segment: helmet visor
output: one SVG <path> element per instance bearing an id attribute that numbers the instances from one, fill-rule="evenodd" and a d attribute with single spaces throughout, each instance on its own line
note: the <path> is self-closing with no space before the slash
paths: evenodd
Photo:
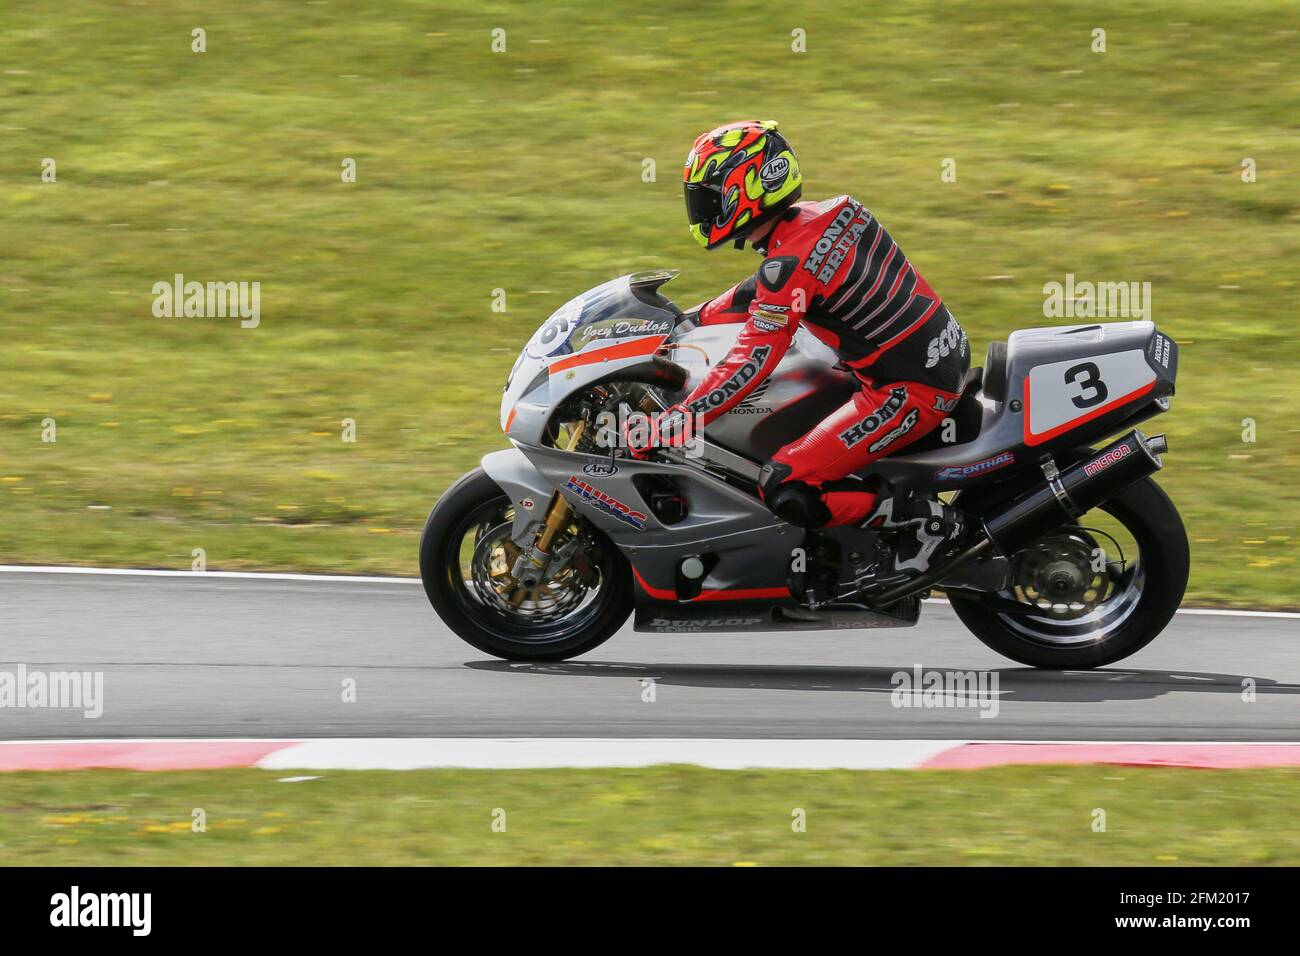
<path id="1" fill-rule="evenodd" d="M 723 206 L 720 188 L 716 185 L 703 183 L 684 183 L 685 200 L 689 223 L 693 225 L 701 225 L 714 222 L 720 218 Z"/>

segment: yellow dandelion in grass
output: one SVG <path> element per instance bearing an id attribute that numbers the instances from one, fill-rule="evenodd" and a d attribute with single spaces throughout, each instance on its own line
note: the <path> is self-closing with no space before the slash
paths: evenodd
<path id="1" fill-rule="evenodd" d="M 74 838 L 61 838 L 56 841 L 59 845 L 68 846 L 78 845 L 79 840 Z"/>
<path id="2" fill-rule="evenodd" d="M 736 861 L 731 864 L 734 867 L 755 867 L 761 865 L 755 861 Z"/>
<path id="3" fill-rule="evenodd" d="M 106 421 L 100 423 L 98 427 L 111 428 L 115 428 L 120 427 L 120 422 L 116 421 Z"/>
<path id="4" fill-rule="evenodd" d="M 188 486 L 184 486 L 180 487 L 174 487 L 171 492 L 172 497 L 192 497 L 194 493 L 193 488 Z"/>
<path id="5" fill-rule="evenodd" d="M 271 835 L 280 833 L 283 828 L 277 827 L 261 827 L 253 831 L 254 835 Z"/>
<path id="6" fill-rule="evenodd" d="M 0 477 L 0 481 L 7 483 L 18 483 L 24 481 L 24 476 L 4 476 Z"/>
<path id="7" fill-rule="evenodd" d="M 1158 861 L 1164 861 L 1168 862 L 1177 861 L 1180 857 L 1173 855 L 1157 855 L 1154 859 Z"/>
<path id="8" fill-rule="evenodd" d="M 200 434 L 200 430 L 193 426 L 186 424 L 176 425 L 171 426 L 171 430 L 175 433 L 183 435 L 193 435 Z"/>
<path id="9" fill-rule="evenodd" d="M 279 504 L 275 505 L 276 510 L 289 511 L 296 510 L 298 506 L 293 504 Z"/>
<path id="10" fill-rule="evenodd" d="M 288 813 L 281 811 L 268 811 L 264 813 L 264 817 L 271 818 L 279 818 L 286 817 Z"/>
<path id="11" fill-rule="evenodd" d="M 367 529 L 369 533 L 376 534 L 389 534 L 393 533 L 393 529 L 389 528 L 371 527 Z"/>
<path id="12" fill-rule="evenodd" d="M 53 815 L 42 817 L 40 822 L 44 825 L 49 826 L 72 826 L 84 822 L 87 818 L 77 814 L 69 815 Z"/>
<path id="13" fill-rule="evenodd" d="M 87 397 L 94 402 L 111 402 L 113 398 L 113 394 L 109 392 L 100 392 L 96 393 L 92 393 Z"/>

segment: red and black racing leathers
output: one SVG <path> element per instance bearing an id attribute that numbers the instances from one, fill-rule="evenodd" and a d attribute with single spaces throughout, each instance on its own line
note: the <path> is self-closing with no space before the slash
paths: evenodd
<path id="1" fill-rule="evenodd" d="M 765 258 L 757 273 L 700 309 L 700 323 L 746 322 L 732 350 L 681 403 L 701 427 L 745 400 L 779 363 L 800 324 L 836 351 L 861 382 L 862 390 L 805 436 L 777 451 L 765 472 L 762 493 L 773 508 L 781 490 L 815 491 L 809 524 L 841 524 L 863 519 L 872 510 L 877 495 L 860 482 L 839 481 L 879 457 L 899 451 L 937 427 L 956 404 L 970 360 L 965 332 L 874 216 L 853 198 L 845 196 L 823 202 L 792 205 L 767 238 Z"/>

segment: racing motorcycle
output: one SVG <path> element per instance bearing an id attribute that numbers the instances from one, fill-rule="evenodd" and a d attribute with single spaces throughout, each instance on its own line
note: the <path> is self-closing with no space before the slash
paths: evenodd
<path id="1" fill-rule="evenodd" d="M 748 398 L 682 447 L 659 449 L 644 461 L 627 455 L 610 420 L 666 408 L 682 398 L 732 346 L 740 324 L 701 325 L 659 291 L 676 271 L 651 271 L 613 279 L 565 303 L 540 326 L 521 352 L 504 387 L 500 423 L 513 448 L 490 453 L 437 500 L 421 537 L 422 583 L 435 610 L 453 631 L 480 651 L 514 661 L 556 661 L 583 654 L 610 638 L 633 613 L 636 631 L 704 633 L 876 628 L 914 625 L 930 592 L 943 591 L 959 619 L 982 642 L 1018 663 L 1053 669 L 1093 668 L 1121 660 L 1146 645 L 1166 626 L 1182 599 L 1189 571 L 1188 541 L 1179 513 L 1154 479 L 1167 443 L 1133 426 L 1169 408 L 1177 369 L 1177 344 L 1147 320 L 1020 330 L 990 346 L 983 366 L 972 369 L 942 427 L 855 475 L 901 505 L 945 499 L 964 513 L 970 532 L 955 553 L 939 554 L 930 566 L 899 570 L 893 557 L 900 534 L 927 534 L 886 525 L 808 530 L 779 519 L 756 492 L 763 461 L 844 403 L 859 386 L 831 349 L 802 327 L 775 372 Z"/>

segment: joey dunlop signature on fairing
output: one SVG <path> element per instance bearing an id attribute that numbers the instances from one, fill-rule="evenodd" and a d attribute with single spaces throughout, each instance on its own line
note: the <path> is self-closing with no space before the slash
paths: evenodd
<path id="1" fill-rule="evenodd" d="M 682 313 L 660 290 L 675 272 L 655 271 L 620 277 L 591 289 L 558 308 L 525 345 L 510 374 L 501 404 L 501 426 L 513 447 L 488 454 L 438 500 L 421 540 L 421 575 L 430 601 L 451 630 L 482 651 L 510 660 L 560 660 L 583 654 L 612 636 L 632 614 L 637 631 L 716 633 L 797 630 L 848 630 L 915 625 L 925 596 L 941 590 L 974 636 L 1012 660 L 1046 668 L 1089 668 L 1120 660 L 1147 644 L 1166 626 L 1182 598 L 1189 567 L 1187 538 L 1177 510 L 1153 479 L 1167 442 L 1134 426 L 1170 408 L 1177 367 L 1177 345 L 1147 320 L 1019 330 L 989 347 L 985 363 L 966 374 L 943 428 L 873 462 L 850 479 L 870 484 L 898 514 L 933 504 L 936 540 L 942 536 L 940 494 L 970 529 L 959 548 L 927 566 L 905 569 L 895 558 L 903 527 L 886 519 L 811 529 L 781 519 L 759 496 L 763 461 L 838 407 L 859 386 L 826 344 L 802 328 L 762 388 L 683 444 L 634 457 L 603 422 L 639 411 L 657 413 L 678 403 L 733 346 L 739 326 L 701 324 L 696 313 Z M 881 441 L 890 432 L 867 422 L 850 439 Z M 956 346 L 958 332 L 934 343 L 935 351 Z"/>

